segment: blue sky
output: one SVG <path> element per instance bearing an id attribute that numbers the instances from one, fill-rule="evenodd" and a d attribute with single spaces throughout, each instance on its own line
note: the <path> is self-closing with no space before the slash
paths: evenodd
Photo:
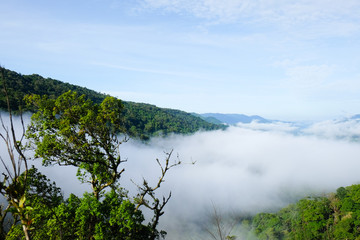
<path id="1" fill-rule="evenodd" d="M 257 114 L 267 118 L 287 120 L 321 120 L 360 113 L 360 0 L 281 1 L 249 0 L 106 0 L 70 0 L 55 1 L 0 0 L 0 64 L 7 68 L 25 74 L 35 73 L 110 94 L 124 100 L 150 103 L 159 106 L 201 113 L 209 112 Z"/>

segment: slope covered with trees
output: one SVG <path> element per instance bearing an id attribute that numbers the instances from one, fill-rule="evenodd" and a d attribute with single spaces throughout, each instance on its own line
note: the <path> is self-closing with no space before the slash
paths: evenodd
<path id="1" fill-rule="evenodd" d="M 137 135 L 137 133 L 142 133 L 141 136 L 146 138 L 146 135 L 154 136 L 155 135 L 166 135 L 170 133 L 178 133 L 182 134 L 193 133 L 199 130 L 209 130 L 224 129 L 225 125 L 210 123 L 200 118 L 179 110 L 171 109 L 159 108 L 153 105 L 141 103 L 128 102 L 124 102 L 124 113 L 125 127 L 130 133 L 130 135 Z"/>
<path id="2" fill-rule="evenodd" d="M 200 130 L 210 130 L 223 129 L 224 125 L 210 123 L 189 113 L 177 110 L 160 108 L 149 104 L 129 102 L 124 101 L 123 117 L 124 123 L 127 133 L 133 136 L 138 136 L 144 139 L 156 135 L 166 135 L 170 133 L 180 133 L 182 134 L 193 133 Z M 10 70 L 4 69 L 5 78 L 7 82 L 9 94 L 13 97 L 10 100 L 10 107 L 15 110 L 18 109 L 18 103 L 28 94 L 47 95 L 51 98 L 55 98 L 70 90 L 76 92 L 80 95 L 84 95 L 95 103 L 99 103 L 103 101 L 107 95 L 82 87 L 63 82 L 49 78 L 44 78 L 38 74 L 27 75 L 23 75 Z M 7 107 L 5 96 L 2 93 L 0 96 L 0 108 L 6 111 Z M 34 110 L 27 108 L 24 104 L 22 109 L 29 110 Z"/>
<path id="3" fill-rule="evenodd" d="M 360 185 L 353 185 L 346 187 L 341 187 L 337 189 L 336 193 L 332 193 L 325 196 L 311 197 L 302 199 L 296 203 L 282 209 L 276 213 L 261 213 L 256 215 L 252 220 L 252 230 L 259 239 L 349 239 L 360 239 Z"/>
<path id="4" fill-rule="evenodd" d="M 0 152 L 1 175 L 0 184 L 0 193 L 2 197 L 0 207 L 0 239 L 85 239 L 152 240 L 164 238 L 166 232 L 158 229 L 159 219 L 164 213 L 164 208 L 170 199 L 171 195 L 159 197 L 157 193 L 170 169 L 179 165 L 180 161 L 170 161 L 172 151 L 166 153 L 165 161 L 156 159 L 161 171 L 158 180 L 150 183 L 144 178 L 142 183 L 136 184 L 138 190 L 136 196 L 129 196 L 127 190 L 122 187 L 120 180 L 125 169 L 124 165 L 127 160 L 121 159 L 119 145 L 127 141 L 127 136 L 123 134 L 122 119 L 122 110 L 123 106 L 120 100 L 108 96 L 100 104 L 94 103 L 83 95 L 79 96 L 76 92 L 69 91 L 56 98 L 50 98 L 46 95 L 28 95 L 25 99 L 26 103 L 33 106 L 36 110 L 27 129 L 22 120 L 20 126 L 15 126 L 9 100 L 12 98 L 5 83 L 0 91 L 4 94 L 8 109 L 8 123 L 0 113 L 0 146 L 6 150 Z M 34 166 L 30 167 L 29 159 L 41 159 L 44 166 L 71 166 L 77 168 L 77 176 L 80 183 L 91 185 L 91 192 L 86 192 L 81 196 L 71 195 L 65 199 L 60 188 L 37 170 Z M 151 219 L 146 220 L 142 212 L 143 208 L 147 210 Z M 5 79 L 3 70 L 0 66 L 0 78 Z M 22 128 L 19 133 L 17 133 L 18 128 Z"/>

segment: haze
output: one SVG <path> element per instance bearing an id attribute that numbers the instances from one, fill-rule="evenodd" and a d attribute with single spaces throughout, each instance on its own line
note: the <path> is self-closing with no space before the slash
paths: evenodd
<path id="1" fill-rule="evenodd" d="M 304 196 L 324 194 L 335 190 L 339 187 L 359 183 L 358 171 L 360 167 L 359 157 L 360 153 L 359 143 L 353 141 L 354 136 L 360 135 L 360 124 L 355 121 L 327 121 L 314 124 L 303 130 L 295 131 L 296 127 L 289 124 L 280 123 L 276 124 L 260 124 L 255 122 L 231 127 L 224 131 L 200 132 L 190 136 L 183 136 L 175 135 L 165 138 L 153 138 L 149 143 L 143 143 L 133 140 L 121 146 L 122 157 L 129 160 L 123 165 L 126 169 L 121 180 L 123 186 L 130 190 L 130 194 L 135 194 L 135 186 L 130 180 L 141 183 L 143 177 L 152 182 L 157 181 L 160 170 L 155 162 L 156 157 L 161 160 L 165 158 L 164 152 L 168 152 L 174 149 L 173 160 L 180 159 L 184 164 L 171 170 L 158 195 L 167 195 L 171 190 L 172 198 L 165 210 L 165 214 L 161 220 L 161 226 L 169 232 L 168 239 L 187 239 L 196 238 L 209 220 L 214 204 L 222 213 L 237 216 L 265 211 L 274 211 Z M 84 191 L 90 191 L 89 186 L 79 184 L 75 176 L 75 169 L 66 167 L 40 168 L 48 177 L 57 182 L 58 186 L 62 187 L 65 195 L 72 193 L 80 194 Z M 1 145 L 1 152 L 5 152 L 4 145 Z M 40 167 L 40 163 L 36 160 L 34 164 Z M 339 131 L 347 126 L 348 131 Z M 25 120 L 29 122 L 28 115 Z M 349 137 L 344 137 L 345 132 Z"/>
<path id="2" fill-rule="evenodd" d="M 197 162 L 194 166 L 185 164 L 172 172 L 166 182 L 166 186 L 173 191 L 173 198 L 167 209 L 167 213 L 163 220 L 164 226 L 171 232 L 180 233 L 175 239 L 190 239 L 195 235 L 188 229 L 203 227 L 204 222 L 208 221 L 212 211 L 212 203 L 223 212 L 238 215 L 278 209 L 300 198 L 314 194 L 319 195 L 333 191 L 338 187 L 359 183 L 358 170 L 360 166 L 359 156 L 360 152 L 359 143 L 350 142 L 346 140 L 336 140 L 335 134 L 331 139 L 313 135 L 307 136 L 298 136 L 275 129 L 266 131 L 247 129 L 240 127 L 231 127 L 225 131 L 208 132 L 198 133 L 192 136 L 174 136 L 170 138 L 152 140 L 150 144 L 145 146 L 137 143 L 131 143 L 126 146 L 125 151 L 129 157 L 129 167 L 127 173 L 132 176 L 132 172 L 139 173 L 139 166 L 146 166 L 147 171 L 142 170 L 144 175 L 152 175 L 156 168 L 147 167 L 155 157 L 160 157 L 162 150 L 174 148 L 180 159 L 185 163 Z M 180 237 L 182 229 L 189 235 Z M 333 124 L 333 130 L 339 127 Z"/>

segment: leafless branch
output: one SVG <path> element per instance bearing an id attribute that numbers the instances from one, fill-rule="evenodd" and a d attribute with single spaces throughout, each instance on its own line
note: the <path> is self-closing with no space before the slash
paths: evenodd
<path id="1" fill-rule="evenodd" d="M 153 211 L 153 215 L 152 222 L 150 225 L 153 231 L 156 232 L 156 228 L 159 222 L 160 217 L 164 214 L 163 210 L 165 206 L 171 198 L 171 191 L 167 197 L 163 196 L 161 201 L 155 194 L 156 190 L 160 188 L 163 182 L 167 172 L 172 168 L 177 166 L 181 164 L 180 160 L 175 161 L 173 164 L 170 164 L 170 160 L 174 150 L 172 150 L 166 154 L 165 164 L 162 164 L 158 158 L 156 161 L 159 166 L 161 170 L 161 174 L 158 181 L 153 187 L 149 185 L 148 181 L 144 179 L 142 185 L 137 184 L 132 181 L 138 188 L 138 194 L 136 200 L 137 205 L 135 206 L 137 211 L 142 205 L 149 209 Z M 150 197 L 150 200 L 146 199 Z"/>
<path id="2" fill-rule="evenodd" d="M 10 169 L 2 157 L 0 157 L 2 163 L 5 169 L 6 173 L 3 173 L 4 179 L 0 186 L 0 193 L 6 197 L 10 205 L 16 208 L 20 213 L 21 211 L 19 210 L 25 207 L 19 205 L 20 199 L 25 195 L 25 191 L 27 179 L 27 173 L 28 169 L 27 160 L 21 147 L 21 143 L 24 138 L 25 134 L 25 129 L 24 122 L 22 116 L 21 107 L 20 110 L 21 122 L 23 131 L 19 141 L 17 138 L 15 131 L 13 116 L 12 111 L 10 106 L 10 102 L 9 95 L 5 79 L 4 68 L 0 66 L 1 77 L 3 85 L 2 88 L 6 99 L 9 117 L 9 121 L 10 129 L 6 126 L 1 115 L 0 116 L 1 125 L 4 133 L 0 133 L 0 136 L 7 148 L 11 166 Z M 30 226 L 24 224 L 23 229 L 26 239 L 30 240 L 29 231 Z M 24 163 L 25 168 L 24 175 L 24 181 L 20 181 L 20 175 L 22 174 L 21 167 Z M 20 216 L 22 222 L 28 222 L 25 216 Z M 16 157 L 19 159 L 16 162 Z"/>
<path id="3" fill-rule="evenodd" d="M 212 203 L 212 214 L 211 218 L 212 222 L 212 225 L 205 227 L 204 230 L 208 233 L 211 238 L 215 240 L 219 240 L 236 239 L 236 237 L 234 236 L 230 236 L 236 224 L 236 222 L 233 218 L 234 221 L 228 221 L 224 220 L 221 213 L 219 212 L 214 203 Z"/>

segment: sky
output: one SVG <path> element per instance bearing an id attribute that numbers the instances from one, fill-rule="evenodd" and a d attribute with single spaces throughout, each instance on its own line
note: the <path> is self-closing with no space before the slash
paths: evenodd
<path id="1" fill-rule="evenodd" d="M 296 0 L 197 0 L 75 0 L 52 1 L 44 0 L 0 0 L 0 65 L 23 74 L 37 74 L 113 95 L 127 101 L 144 102 L 162 107 L 178 109 L 190 112 L 204 113 L 208 112 L 254 114 L 267 118 L 286 120 L 322 120 L 354 115 L 360 112 L 360 1 L 356 0 Z"/>

